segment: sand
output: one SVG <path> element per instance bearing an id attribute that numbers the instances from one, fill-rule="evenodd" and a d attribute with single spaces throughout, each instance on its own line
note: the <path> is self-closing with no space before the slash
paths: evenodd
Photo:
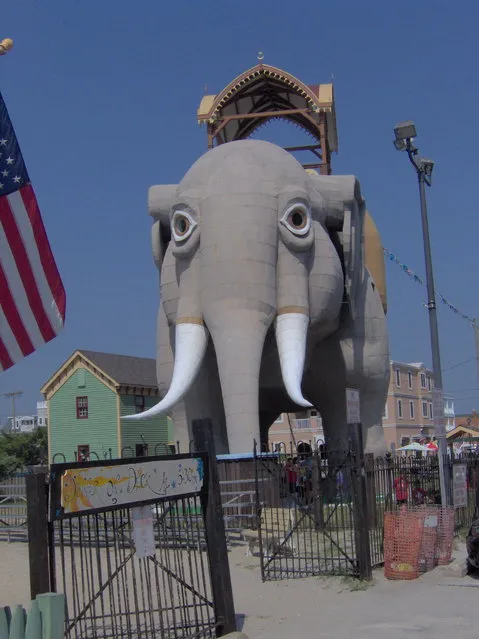
<path id="1" fill-rule="evenodd" d="M 477 638 L 479 631 L 479 582 L 471 578 L 455 576 L 450 567 L 438 568 L 412 582 L 393 582 L 385 580 L 380 569 L 376 571 L 371 585 L 366 586 L 351 579 L 312 577 L 307 579 L 262 583 L 258 557 L 247 557 L 245 546 L 236 546 L 230 550 L 230 563 L 238 625 L 252 639 L 287 639 L 300 633 L 304 636 L 364 639 L 398 639 L 418 635 L 424 638 L 445 639 L 462 639 Z M 0 542 L 0 606 L 17 603 L 28 604 L 29 596 L 28 553 L 27 544 L 20 542 Z M 464 559 L 464 547 L 460 544 L 455 553 L 458 560 Z"/>

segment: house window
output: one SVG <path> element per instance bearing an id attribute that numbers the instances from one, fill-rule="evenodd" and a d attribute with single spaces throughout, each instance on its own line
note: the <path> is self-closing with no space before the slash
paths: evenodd
<path id="1" fill-rule="evenodd" d="M 88 419 L 88 396 L 80 396 L 76 398 L 76 413 L 77 419 Z"/>
<path id="2" fill-rule="evenodd" d="M 427 382 L 428 390 L 431 391 L 431 378 L 429 375 L 427 378 Z"/>
<path id="3" fill-rule="evenodd" d="M 410 418 L 413 419 L 414 419 L 414 402 L 412 401 L 409 402 L 410 414 Z"/>
<path id="4" fill-rule="evenodd" d="M 422 413 L 423 417 L 427 418 L 428 416 L 428 407 L 427 402 L 422 402 Z"/>
<path id="5" fill-rule="evenodd" d="M 315 410 L 311 410 L 310 413 L 310 417 L 317 417 L 317 411 Z"/>
<path id="6" fill-rule="evenodd" d="M 402 385 L 401 384 L 400 370 L 398 369 L 395 370 L 396 381 L 396 385 L 398 386 Z"/>
<path id="7" fill-rule="evenodd" d="M 383 418 L 384 419 L 388 419 L 388 406 L 386 402 L 384 409 Z"/>
<path id="8" fill-rule="evenodd" d="M 420 376 L 421 384 L 421 388 L 425 389 L 426 387 L 426 375 L 423 373 L 421 373 Z"/>
<path id="9" fill-rule="evenodd" d="M 145 407 L 145 397 L 140 395 L 135 395 L 135 413 L 140 413 L 144 411 Z"/>
<path id="10" fill-rule="evenodd" d="M 402 400 L 398 400 L 397 403 L 398 413 L 398 417 L 401 418 L 403 417 L 402 404 Z"/>
<path id="11" fill-rule="evenodd" d="M 401 446 L 405 446 L 409 444 L 410 442 L 410 438 L 405 436 L 401 437 Z"/>
<path id="12" fill-rule="evenodd" d="M 283 413 L 273 422 L 276 423 L 283 423 L 284 419 L 284 417 Z"/>
<path id="13" fill-rule="evenodd" d="M 411 390 L 412 386 L 413 388 L 412 383 L 412 373 L 410 372 L 408 372 L 408 386 Z"/>
<path id="14" fill-rule="evenodd" d="M 311 429 L 311 423 L 309 418 L 303 418 L 301 419 L 296 419 L 294 424 L 296 429 L 304 430 L 305 429 Z"/>
<path id="15" fill-rule="evenodd" d="M 433 419 L 433 404 L 431 403 L 429 403 L 429 415 L 430 419 Z"/>

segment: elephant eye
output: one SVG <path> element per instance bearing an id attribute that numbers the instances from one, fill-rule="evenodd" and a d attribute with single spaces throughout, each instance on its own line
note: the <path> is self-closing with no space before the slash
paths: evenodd
<path id="1" fill-rule="evenodd" d="M 307 206 L 301 203 L 296 203 L 287 209 L 281 219 L 281 223 L 290 231 L 294 234 L 299 236 L 303 236 L 307 234 L 311 226 L 311 214 Z"/>
<path id="2" fill-rule="evenodd" d="M 177 242 L 181 242 L 185 240 L 190 236 L 197 224 L 197 223 L 188 212 L 179 210 L 174 212 L 171 223 L 172 235 Z"/>

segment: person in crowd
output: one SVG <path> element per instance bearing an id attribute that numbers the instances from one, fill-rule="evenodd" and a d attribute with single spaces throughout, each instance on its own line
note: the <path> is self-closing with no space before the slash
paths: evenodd
<path id="1" fill-rule="evenodd" d="M 413 488 L 412 493 L 412 501 L 413 505 L 422 505 L 426 503 L 427 497 L 427 491 L 422 488 L 420 482 L 416 481 Z"/>
<path id="2" fill-rule="evenodd" d="M 288 491 L 290 495 L 295 494 L 297 490 L 297 484 L 298 476 L 297 467 L 292 457 L 288 457 L 288 458 L 285 464 L 285 469 L 286 479 L 288 486 Z"/>
<path id="3" fill-rule="evenodd" d="M 408 491 L 409 485 L 407 479 L 402 475 L 394 480 L 394 488 L 396 495 L 396 501 L 398 505 L 407 504 L 408 498 Z"/>

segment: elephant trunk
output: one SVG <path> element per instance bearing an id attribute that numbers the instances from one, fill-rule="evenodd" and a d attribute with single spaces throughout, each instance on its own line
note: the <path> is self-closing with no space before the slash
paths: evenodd
<path id="1" fill-rule="evenodd" d="M 278 254 L 277 277 L 277 316 L 275 326 L 276 338 L 283 382 L 288 395 L 295 404 L 306 408 L 312 406 L 303 396 L 301 386 L 304 369 L 309 321 L 308 261 L 309 253 L 292 254 L 285 246 L 280 244 Z"/>
<path id="2" fill-rule="evenodd" d="M 259 376 L 263 348 L 267 327 L 263 322 L 251 320 L 251 311 L 239 314 L 244 316 L 242 320 L 221 330 L 210 329 L 213 343 L 215 348 L 225 413 L 229 446 L 230 450 L 248 452 L 252 450 L 255 438 L 258 442 L 260 436 L 259 413 Z"/>

